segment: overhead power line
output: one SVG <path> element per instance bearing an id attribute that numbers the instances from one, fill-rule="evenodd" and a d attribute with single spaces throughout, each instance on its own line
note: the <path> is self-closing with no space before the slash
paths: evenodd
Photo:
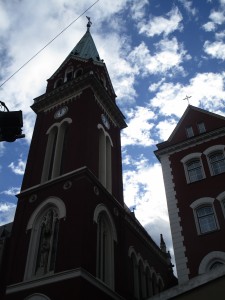
<path id="1" fill-rule="evenodd" d="M 55 40 L 63 33 L 74 23 L 81 17 L 89 10 L 98 2 L 101 0 L 97 0 L 90 6 L 81 14 L 67 26 L 51 40 L 42 48 L 27 61 L 16 71 L 9 77 L 0 85 L 0 88 L 7 82 L 16 74 L 23 68 L 32 60 L 46 48 Z"/>

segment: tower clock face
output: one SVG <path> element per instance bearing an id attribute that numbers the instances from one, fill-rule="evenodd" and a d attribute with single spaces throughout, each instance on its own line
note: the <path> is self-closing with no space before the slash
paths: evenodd
<path id="1" fill-rule="evenodd" d="M 106 128 L 109 129 L 110 128 L 110 124 L 107 118 L 103 113 L 101 116 L 101 118 L 103 123 Z"/>
<path id="2" fill-rule="evenodd" d="M 66 106 L 62 107 L 55 112 L 54 117 L 56 119 L 60 118 L 66 114 L 68 110 L 68 108 L 69 107 Z"/>

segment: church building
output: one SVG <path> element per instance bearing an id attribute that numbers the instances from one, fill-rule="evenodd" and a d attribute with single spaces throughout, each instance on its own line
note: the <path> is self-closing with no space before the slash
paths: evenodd
<path id="1" fill-rule="evenodd" d="M 215 276 L 217 271 L 222 274 L 221 267 L 225 266 L 225 244 L 224 240 L 225 232 L 225 117 L 190 105 L 189 105 L 168 140 L 157 145 L 156 155 L 160 161 L 162 166 L 173 242 L 178 278 L 179 283 L 183 284 L 193 278 L 204 278 L 202 275 L 214 270 Z M 223 287 L 223 296 L 225 292 Z"/>
<path id="2" fill-rule="evenodd" d="M 21 190 L 18 196 L 18 203 L 13 224 L 8 224 L 0 228 L 0 299 L 19 300 L 108 299 L 146 299 L 176 284 L 177 280 L 173 273 L 170 256 L 161 236 L 161 248 L 156 244 L 124 203 L 123 194 L 122 169 L 120 131 L 127 126 L 123 114 L 115 103 L 116 96 L 105 64 L 100 57 L 90 32 L 91 23 L 89 19 L 86 33 L 47 82 L 47 88 L 44 94 L 34 99 L 32 107 L 37 116 Z M 222 194 L 215 195 L 209 192 L 204 194 L 209 203 L 204 212 L 214 211 L 214 195 L 219 199 L 215 201 L 222 205 Z M 218 217 L 210 228 L 216 234 L 220 225 Z M 223 154 L 222 141 L 218 141 L 216 151 Z M 211 153 L 209 145 L 205 150 L 206 156 Z M 211 175 L 205 172 L 205 181 Z M 201 225 L 198 230 L 206 230 L 207 226 L 201 229 Z M 218 181 L 218 191 L 222 181 Z M 218 122 L 225 122 L 222 118 Z M 193 274 L 197 271 L 193 268 Z"/>

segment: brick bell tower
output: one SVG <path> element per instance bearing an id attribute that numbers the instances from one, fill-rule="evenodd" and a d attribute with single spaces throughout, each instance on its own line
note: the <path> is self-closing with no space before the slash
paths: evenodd
<path id="1" fill-rule="evenodd" d="M 37 115 L 36 122 L 21 190 L 18 196 L 18 204 L 13 228 L 8 282 L 7 299 L 25 299 L 29 294 L 36 293 L 40 296 L 47 289 L 51 299 L 79 299 L 83 280 L 83 289 L 87 288 L 94 275 L 113 288 L 115 284 L 109 269 L 114 267 L 114 263 L 100 254 L 96 265 L 96 249 L 100 246 L 99 253 L 107 247 L 113 252 L 113 241 L 106 241 L 104 233 L 111 224 L 110 215 L 104 203 L 112 210 L 117 207 L 123 206 L 123 193 L 120 136 L 120 130 L 126 126 L 124 117 L 115 102 L 116 96 L 104 62 L 100 58 L 90 32 L 90 19 L 87 26 L 87 31 L 76 46 L 48 81 L 46 93 L 35 99 L 32 108 Z M 94 291 L 100 280 L 95 280 L 91 288 L 87 289 L 85 293 L 96 293 L 96 299 L 105 299 L 101 292 Z M 101 227 L 102 232 L 98 232 L 98 245 L 96 245 L 96 227 Z M 105 216 L 98 224 L 100 213 Z M 16 286 L 17 282 L 27 282 L 22 285 Z M 114 240 L 114 227 L 110 228 Z M 70 281 L 75 278 L 73 285 Z"/>
<path id="2" fill-rule="evenodd" d="M 18 197 L 18 203 L 10 239 L 10 250 L 7 255 L 6 300 L 22 300 L 105 299 L 143 299 L 156 294 L 178 282 L 173 274 L 171 261 L 165 245 L 160 249 L 136 219 L 134 215 L 124 204 L 123 195 L 120 132 L 126 125 L 123 115 L 117 106 L 115 100 L 116 96 L 104 62 L 100 58 L 90 32 L 91 23 L 89 19 L 86 33 L 61 65 L 48 81 L 46 93 L 35 99 L 32 107 L 37 117 L 21 191 Z"/>

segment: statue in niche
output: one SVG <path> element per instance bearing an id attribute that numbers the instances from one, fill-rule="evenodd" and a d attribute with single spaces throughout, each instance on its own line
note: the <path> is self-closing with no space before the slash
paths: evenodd
<path id="1" fill-rule="evenodd" d="M 53 230 L 54 213 L 53 210 L 49 210 L 43 218 L 43 220 L 41 226 L 41 230 L 39 244 L 36 267 L 36 275 L 43 275 L 47 273 L 48 271 L 48 266 L 51 247 L 51 242 Z"/>

